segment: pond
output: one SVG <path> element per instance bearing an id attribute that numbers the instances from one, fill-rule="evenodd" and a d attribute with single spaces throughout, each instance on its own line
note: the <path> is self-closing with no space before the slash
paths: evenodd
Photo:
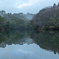
<path id="1" fill-rule="evenodd" d="M 29 32 L 23 31 L 13 31 L 9 32 L 0 32 L 0 59 L 58 59 L 59 57 L 59 32 L 55 31 L 47 31 L 37 32 L 33 31 Z"/>

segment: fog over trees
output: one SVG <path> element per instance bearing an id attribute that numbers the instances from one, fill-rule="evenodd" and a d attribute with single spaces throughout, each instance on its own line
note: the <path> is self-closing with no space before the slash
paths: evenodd
<path id="1" fill-rule="evenodd" d="M 47 28 L 52 27 L 56 28 L 54 27 L 59 27 L 59 2 L 58 5 L 54 4 L 54 5 L 50 7 L 44 8 L 43 9 L 39 11 L 40 12 L 36 14 L 31 21 L 30 26 L 31 24 L 32 28 L 41 27 Z"/>
<path id="2" fill-rule="evenodd" d="M 29 13 L 25 14 L 21 13 L 17 13 L 11 14 L 13 13 L 7 13 L 3 10 L 1 11 L 0 12 L 0 22 L 1 20 L 0 25 L 0 30 L 4 29 L 3 30 L 9 29 L 7 30 L 12 29 L 12 30 L 15 29 L 25 30 L 25 28 L 27 24 L 28 22 L 29 24 L 29 20 L 31 20 L 34 15 L 34 14 Z M 4 24 L 2 24 L 3 21 Z"/>
<path id="3" fill-rule="evenodd" d="M 59 2 L 57 6 L 54 2 L 53 6 L 48 7 L 44 8 L 41 10 L 36 14 L 26 13 L 28 14 L 18 13 L 13 13 L 15 14 L 10 13 L 6 13 L 4 10 L 0 11 L 0 30 L 3 30 L 1 29 L 5 30 L 8 29 L 6 30 L 12 29 L 16 29 L 25 30 L 25 28 L 28 29 L 43 29 L 41 28 L 45 29 L 49 29 L 47 28 L 54 29 L 59 29 Z"/>

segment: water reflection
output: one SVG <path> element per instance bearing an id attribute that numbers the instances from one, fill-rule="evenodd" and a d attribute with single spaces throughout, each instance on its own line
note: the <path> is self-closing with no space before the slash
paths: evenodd
<path id="1" fill-rule="evenodd" d="M 7 44 L 6 48 L 2 49 L 0 49 L 0 58 L 3 59 L 37 59 L 35 58 L 39 59 L 39 51 L 38 53 L 39 49 L 39 46 L 35 45 L 37 44 L 30 44 L 29 46 L 26 44 L 22 45 L 16 45 L 8 46 Z M 35 47 L 38 48 L 36 52 Z M 30 50 L 30 48 L 31 48 L 31 49 Z"/>
<path id="2" fill-rule="evenodd" d="M 46 31 L 40 32 L 38 33 L 33 31 L 33 32 L 30 33 L 31 38 L 33 39 L 35 43 L 41 47 L 41 48 L 47 50 L 55 52 L 53 53 L 56 54 L 58 52 L 59 55 L 59 32 L 55 31 Z"/>
<path id="3" fill-rule="evenodd" d="M 0 32 L 0 47 L 4 48 L 5 46 L 6 48 L 6 45 L 18 44 L 22 45 L 26 43 L 28 44 L 28 45 L 33 43 L 33 40 L 31 39 L 29 39 L 29 37 L 25 31 L 12 31 L 8 32 Z"/>
<path id="4" fill-rule="evenodd" d="M 5 48 L 7 44 L 8 46 L 14 44 L 25 45 L 23 44 L 27 43 L 29 47 L 29 43 L 30 44 L 36 43 L 34 44 L 39 45 L 39 47 L 45 50 L 52 51 L 53 51 L 55 55 L 58 51 L 59 54 L 59 32 L 55 31 L 46 31 L 38 32 L 38 33 L 34 31 L 30 32 L 26 33 L 28 32 L 22 31 L 12 31 L 8 32 L 0 32 L 0 47 Z M 36 48 L 36 47 L 35 46 L 35 48 Z"/>

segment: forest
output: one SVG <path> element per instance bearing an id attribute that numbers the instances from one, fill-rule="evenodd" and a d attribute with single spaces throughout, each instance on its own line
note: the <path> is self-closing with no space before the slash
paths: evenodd
<path id="1" fill-rule="evenodd" d="M 29 21 L 33 16 L 34 14 L 27 13 L 27 14 L 20 13 L 16 13 L 12 14 L 11 13 L 7 13 L 3 10 L 1 11 L 0 12 L 0 30 L 4 31 L 7 30 L 25 30 L 25 28 L 27 25 L 27 24 Z M 28 18 L 29 16 L 30 18 L 30 19 Z M 28 21 L 28 19 L 29 19 L 29 20 Z"/>
<path id="2" fill-rule="evenodd" d="M 36 14 L 30 22 L 30 25 L 31 29 L 44 30 L 42 29 L 49 30 L 59 30 L 59 2 L 58 5 L 54 4 L 52 5 L 54 6 L 43 8 L 43 9 L 39 11 L 40 12 Z"/>
<path id="3" fill-rule="evenodd" d="M 8 30 L 6 31 L 11 30 L 27 30 L 25 29 L 32 30 L 39 30 L 37 31 L 46 30 L 59 30 L 59 2 L 58 5 L 54 4 L 52 5 L 54 6 L 44 8 L 37 13 L 38 14 L 34 14 L 26 13 L 28 14 L 18 13 L 13 13 L 15 14 L 10 13 L 6 13 L 4 10 L 0 11 L 0 31 L 4 31 Z"/>

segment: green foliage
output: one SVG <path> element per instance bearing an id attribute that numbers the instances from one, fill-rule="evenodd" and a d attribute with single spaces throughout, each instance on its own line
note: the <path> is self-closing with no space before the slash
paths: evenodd
<path id="1" fill-rule="evenodd" d="M 5 44 L 11 44 L 9 45 L 14 44 L 20 44 L 21 41 L 19 41 L 25 37 L 25 31 L 6 31 L 4 32 L 0 32 L 0 45 L 3 41 Z"/>
<path id="2" fill-rule="evenodd" d="M 59 11 L 57 15 L 56 16 L 58 17 L 54 18 L 49 18 L 53 25 L 57 27 L 59 27 Z"/>
<path id="3" fill-rule="evenodd" d="M 0 29 L 5 27 L 8 21 L 4 18 L 0 16 Z"/>
<path id="4" fill-rule="evenodd" d="M 59 3 L 58 5 L 53 4 L 55 5 L 51 7 L 43 8 L 43 9 L 38 12 L 40 13 L 37 13 L 33 18 L 31 23 L 30 21 L 30 25 L 33 25 L 33 27 L 30 27 L 35 29 L 38 25 L 40 27 L 44 26 L 45 28 L 49 28 L 50 26 L 59 27 L 59 6 L 58 8 Z"/>
<path id="5" fill-rule="evenodd" d="M 49 18 L 52 23 L 55 24 L 55 22 L 53 18 Z"/>
<path id="6" fill-rule="evenodd" d="M 13 30 L 14 29 L 25 29 L 25 21 L 24 20 L 19 18 L 15 16 L 10 13 L 7 14 L 3 17 L 0 16 L 0 29 L 4 28 L 5 30 L 9 30 L 9 29 Z"/>

